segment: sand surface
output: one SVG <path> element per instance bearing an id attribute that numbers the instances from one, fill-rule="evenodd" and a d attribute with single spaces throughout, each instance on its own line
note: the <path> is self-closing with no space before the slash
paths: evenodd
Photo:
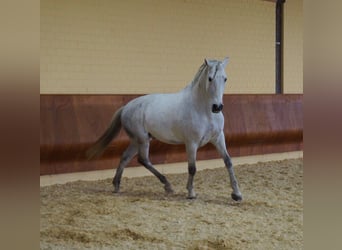
<path id="1" fill-rule="evenodd" d="M 288 160 L 236 166 L 235 171 L 244 200 L 238 204 L 230 198 L 231 190 L 227 170 L 223 167 L 212 170 L 198 171 L 195 177 L 194 186 L 198 197 L 194 200 L 188 200 L 186 186 L 187 174 L 166 175 L 176 192 L 172 195 L 166 195 L 162 185 L 155 176 L 136 178 L 122 178 L 120 195 L 112 193 L 111 179 L 96 181 L 80 181 L 59 185 L 54 185 L 40 188 L 41 205 L 40 210 L 40 249 L 47 249 L 292 249 L 303 249 L 303 162 L 301 158 Z"/>

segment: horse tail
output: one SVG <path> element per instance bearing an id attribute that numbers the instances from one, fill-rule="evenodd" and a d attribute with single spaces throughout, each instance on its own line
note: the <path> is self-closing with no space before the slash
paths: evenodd
<path id="1" fill-rule="evenodd" d="M 123 108 L 122 106 L 120 109 L 115 112 L 111 121 L 110 125 L 101 137 L 96 141 L 92 147 L 87 150 L 86 155 L 88 160 L 93 158 L 95 157 L 99 157 L 103 152 L 108 145 L 118 134 L 121 128 L 121 115 Z"/>

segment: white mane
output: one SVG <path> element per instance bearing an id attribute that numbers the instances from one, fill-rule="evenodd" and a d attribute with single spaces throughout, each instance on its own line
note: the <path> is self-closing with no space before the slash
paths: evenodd
<path id="1" fill-rule="evenodd" d="M 202 74 L 208 66 L 205 62 L 200 66 L 200 67 L 198 71 L 194 77 L 194 78 L 191 83 L 191 87 L 196 86 L 194 85 L 198 84 L 200 78 Z"/>
<path id="2" fill-rule="evenodd" d="M 199 69 L 191 83 L 190 86 L 193 87 L 199 83 L 199 80 L 205 70 L 209 67 L 205 61 L 199 68 Z M 216 70 L 217 72 L 218 68 L 217 66 L 220 62 L 221 61 L 214 60 L 210 60 L 210 63 L 215 63 L 216 65 Z M 216 74 L 216 72 L 214 73 Z"/>

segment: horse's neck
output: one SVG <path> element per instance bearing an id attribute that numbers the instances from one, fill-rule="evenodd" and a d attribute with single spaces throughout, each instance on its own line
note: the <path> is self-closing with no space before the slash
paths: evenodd
<path id="1" fill-rule="evenodd" d="M 181 91 L 185 92 L 183 94 L 184 98 L 188 101 L 191 101 L 192 105 L 198 110 L 199 108 L 204 110 L 202 111 L 207 111 L 210 105 L 207 94 L 206 95 L 205 84 L 204 82 L 199 82 L 195 85 L 193 82 L 188 85 Z"/>
<path id="2" fill-rule="evenodd" d="M 191 103 L 195 106 L 197 110 L 202 107 L 203 111 L 207 111 L 209 106 L 210 106 L 208 98 L 206 91 L 206 81 L 205 77 L 206 77 L 205 73 L 207 65 L 203 64 L 202 64 L 195 76 L 194 79 L 180 92 L 183 92 L 183 97 L 187 102 L 191 99 Z"/>

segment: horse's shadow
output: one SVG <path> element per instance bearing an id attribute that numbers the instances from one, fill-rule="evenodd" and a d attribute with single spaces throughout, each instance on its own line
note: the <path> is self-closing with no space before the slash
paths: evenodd
<path id="1" fill-rule="evenodd" d="M 157 201 L 174 203 L 175 202 L 196 204 L 194 203 L 204 203 L 223 206 L 238 206 L 243 202 L 237 202 L 233 200 L 228 196 L 220 195 L 214 195 L 207 193 L 197 193 L 197 197 L 194 199 L 187 199 L 187 191 L 177 190 L 171 194 L 165 193 L 162 189 L 158 190 L 151 190 L 147 188 L 145 189 L 143 188 L 138 190 L 136 189 L 125 189 L 124 186 L 119 193 L 114 193 L 112 187 L 102 186 L 98 187 L 88 187 L 81 192 L 91 195 L 100 195 L 105 196 L 109 198 L 116 199 L 127 199 L 128 203 L 130 201 L 138 202 L 136 201 Z"/>

